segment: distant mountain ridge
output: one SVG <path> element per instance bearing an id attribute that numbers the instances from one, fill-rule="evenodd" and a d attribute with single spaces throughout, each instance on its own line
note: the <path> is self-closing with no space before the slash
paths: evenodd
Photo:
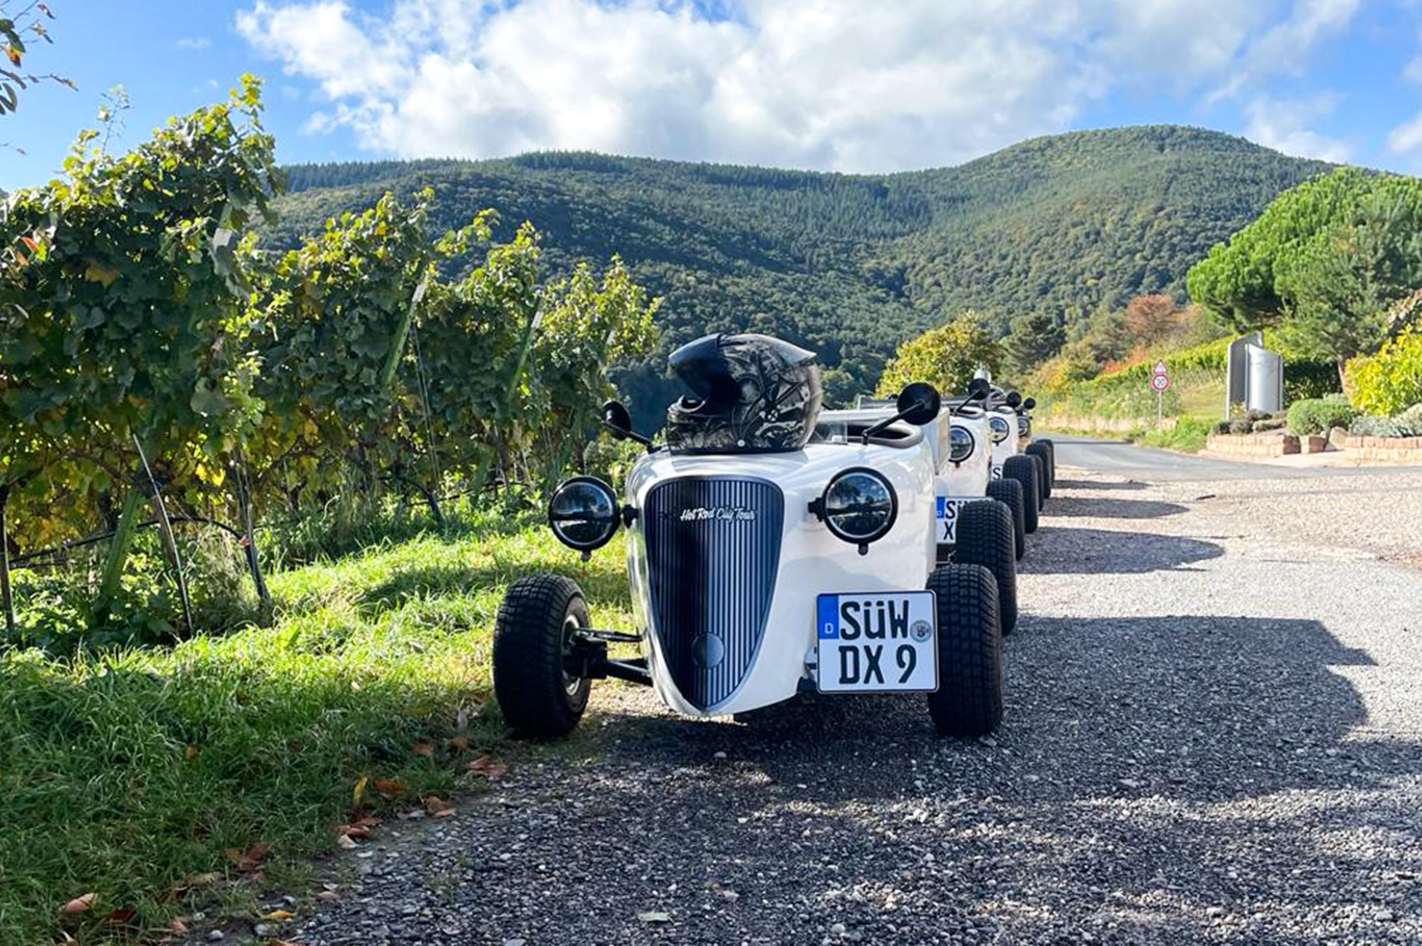
<path id="1" fill-rule="evenodd" d="M 1142 126 L 1035 138 L 956 167 L 882 175 L 853 175 L 622 157 L 583 152 L 546 152 L 483 161 L 433 160 L 307 165 L 288 168 L 291 192 L 279 202 L 284 220 L 269 239 L 289 243 L 334 213 L 367 206 L 388 189 L 404 194 L 429 185 L 436 191 L 435 224 L 451 227 L 484 206 L 499 210 L 506 233 L 526 218 L 542 230 L 553 266 L 620 253 L 639 278 L 665 297 L 663 360 L 632 368 L 622 379 L 645 421 L 660 413 L 672 390 L 659 378 L 666 350 L 707 331 L 748 329 L 773 333 L 820 351 L 836 396 L 870 387 L 896 343 L 967 308 L 979 309 L 999 328 L 1020 312 L 1043 307 L 1071 325 L 1103 306 L 1118 307 L 1142 292 L 1183 293 L 1185 271 L 1213 245 L 1253 219 L 1276 194 L 1331 167 L 1323 162 L 1293 158 L 1220 132 L 1176 126 Z"/>

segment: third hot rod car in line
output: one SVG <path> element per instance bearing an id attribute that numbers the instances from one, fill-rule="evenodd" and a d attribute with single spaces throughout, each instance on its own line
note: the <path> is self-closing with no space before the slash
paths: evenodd
<path id="1" fill-rule="evenodd" d="M 939 458 L 952 452 L 939 394 L 927 384 L 906 385 L 893 408 L 868 419 L 853 412 L 823 412 L 819 370 L 814 354 L 766 335 L 708 335 L 673 352 L 672 367 L 693 393 L 670 406 L 663 445 L 632 433 L 627 410 L 614 401 L 604 406 L 604 422 L 618 436 L 637 440 L 647 449 L 629 473 L 623 496 L 592 476 L 561 483 L 549 502 L 549 526 L 563 543 L 586 554 L 604 545 L 624 527 L 635 626 L 619 629 L 598 627 L 576 582 L 558 574 L 528 577 L 510 586 L 497 618 L 493 646 L 494 688 L 507 722 L 525 734 L 555 736 L 570 732 L 584 712 L 592 679 L 612 677 L 650 685 L 670 708 L 690 716 L 731 715 L 781 702 L 806 689 L 835 694 L 922 692 L 934 727 L 946 734 L 973 736 L 997 729 L 1002 717 L 1002 627 L 998 581 L 990 567 L 961 560 L 939 565 Z M 996 516 L 1009 567 L 1014 559 L 1010 513 L 1000 503 L 983 501 L 984 516 Z M 609 643 L 636 643 L 641 655 L 628 660 L 609 657 Z"/>

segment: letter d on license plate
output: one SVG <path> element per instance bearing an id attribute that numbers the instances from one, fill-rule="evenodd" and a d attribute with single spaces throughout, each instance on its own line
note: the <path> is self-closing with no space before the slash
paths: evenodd
<path id="1" fill-rule="evenodd" d="M 938 689 L 935 594 L 928 591 L 819 595 L 817 602 L 817 651 L 818 689 L 822 692 L 886 692 L 931 691 Z"/>

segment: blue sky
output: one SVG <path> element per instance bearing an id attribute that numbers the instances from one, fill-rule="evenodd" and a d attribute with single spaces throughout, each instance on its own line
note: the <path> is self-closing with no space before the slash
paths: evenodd
<path id="1" fill-rule="evenodd" d="M 106 90 L 121 83 L 132 100 L 120 146 L 137 142 L 167 117 L 213 101 L 247 70 L 267 78 L 268 122 L 285 162 L 429 156 L 491 157 L 539 148 L 583 148 L 643 155 L 855 171 L 887 171 L 955 164 L 1035 134 L 1149 122 L 1194 124 L 1236 133 L 1287 152 L 1409 172 L 1422 171 L 1422 0 L 907 0 L 867 3 L 857 0 L 147 0 L 51 0 L 53 46 L 33 45 L 27 70 L 60 73 L 78 82 L 78 93 L 50 84 L 24 95 L 18 114 L 0 117 L 0 140 L 28 152 L 0 149 L 0 186 L 34 185 L 53 176 L 77 130 L 90 124 Z M 0 0 L 12 15 L 24 0 Z"/>

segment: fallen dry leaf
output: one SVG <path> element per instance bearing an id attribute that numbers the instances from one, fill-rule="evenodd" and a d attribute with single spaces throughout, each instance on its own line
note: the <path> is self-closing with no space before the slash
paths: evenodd
<path id="1" fill-rule="evenodd" d="M 176 917 L 171 921 L 170 928 L 171 933 L 175 935 L 186 935 L 189 931 L 185 917 Z"/>
<path id="2" fill-rule="evenodd" d="M 358 807 L 361 803 L 367 785 L 369 781 L 368 777 L 362 776 L 356 782 L 354 786 L 352 795 L 353 799 L 353 805 Z"/>
<path id="3" fill-rule="evenodd" d="M 338 835 L 337 842 L 338 846 L 344 849 L 353 849 L 358 846 L 355 841 L 345 834 Z"/>
<path id="4" fill-rule="evenodd" d="M 464 752 L 470 751 L 471 746 L 467 737 L 463 736 L 457 736 L 448 740 L 448 744 L 457 751 Z"/>
<path id="5" fill-rule="evenodd" d="M 189 745 L 185 748 L 184 753 L 185 759 L 190 762 L 194 760 L 197 754 L 197 746 Z"/>
<path id="6" fill-rule="evenodd" d="M 500 777 L 508 772 L 509 765 L 505 762 L 492 759 L 486 755 L 476 759 L 467 766 L 467 771 L 473 774 L 480 775 L 491 779 Z"/>
<path id="7" fill-rule="evenodd" d="M 433 818 L 440 818 L 451 817 L 457 813 L 457 808 L 452 807 L 433 813 Z"/>
<path id="8" fill-rule="evenodd" d="M 373 781 L 373 786 L 376 791 L 384 795 L 393 796 L 402 794 L 407 790 L 405 785 L 400 779 L 382 779 L 378 778 Z"/>
<path id="9" fill-rule="evenodd" d="M 74 898 L 67 902 L 64 906 L 62 912 L 69 913 L 74 913 L 83 912 L 89 910 L 96 898 L 96 893 L 90 892 Z"/>
<path id="10" fill-rule="evenodd" d="M 337 826 L 336 831 L 346 837 L 364 839 L 370 837 L 370 832 L 368 828 L 360 825 L 351 825 L 347 824 Z"/>
<path id="11" fill-rule="evenodd" d="M 294 915 L 291 911 L 285 910 L 276 910 L 261 916 L 261 920 L 282 921 L 290 918 Z"/>
<path id="12" fill-rule="evenodd" d="M 429 795 L 424 800 L 425 809 L 436 816 L 443 812 L 453 809 L 454 805 L 442 799 L 435 795 Z"/>
<path id="13" fill-rule="evenodd" d="M 194 887 L 204 886 L 216 883 L 224 879 L 224 875 L 218 872 L 207 872 L 193 875 L 180 882 L 177 889 L 184 889 Z"/>
<path id="14" fill-rule="evenodd" d="M 134 917 L 135 911 L 128 909 L 116 909 L 109 913 L 106 920 L 110 925 L 120 925 L 126 923 Z"/>
<path id="15" fill-rule="evenodd" d="M 432 756 L 433 748 L 432 744 L 424 740 L 420 740 L 415 743 L 413 750 L 415 754 L 423 756 Z"/>
<path id="16" fill-rule="evenodd" d="M 269 845 L 264 843 L 254 843 L 244 852 L 237 852 L 237 849 L 226 849 L 226 853 L 236 861 L 237 869 L 244 872 L 256 869 L 268 853 Z"/>

